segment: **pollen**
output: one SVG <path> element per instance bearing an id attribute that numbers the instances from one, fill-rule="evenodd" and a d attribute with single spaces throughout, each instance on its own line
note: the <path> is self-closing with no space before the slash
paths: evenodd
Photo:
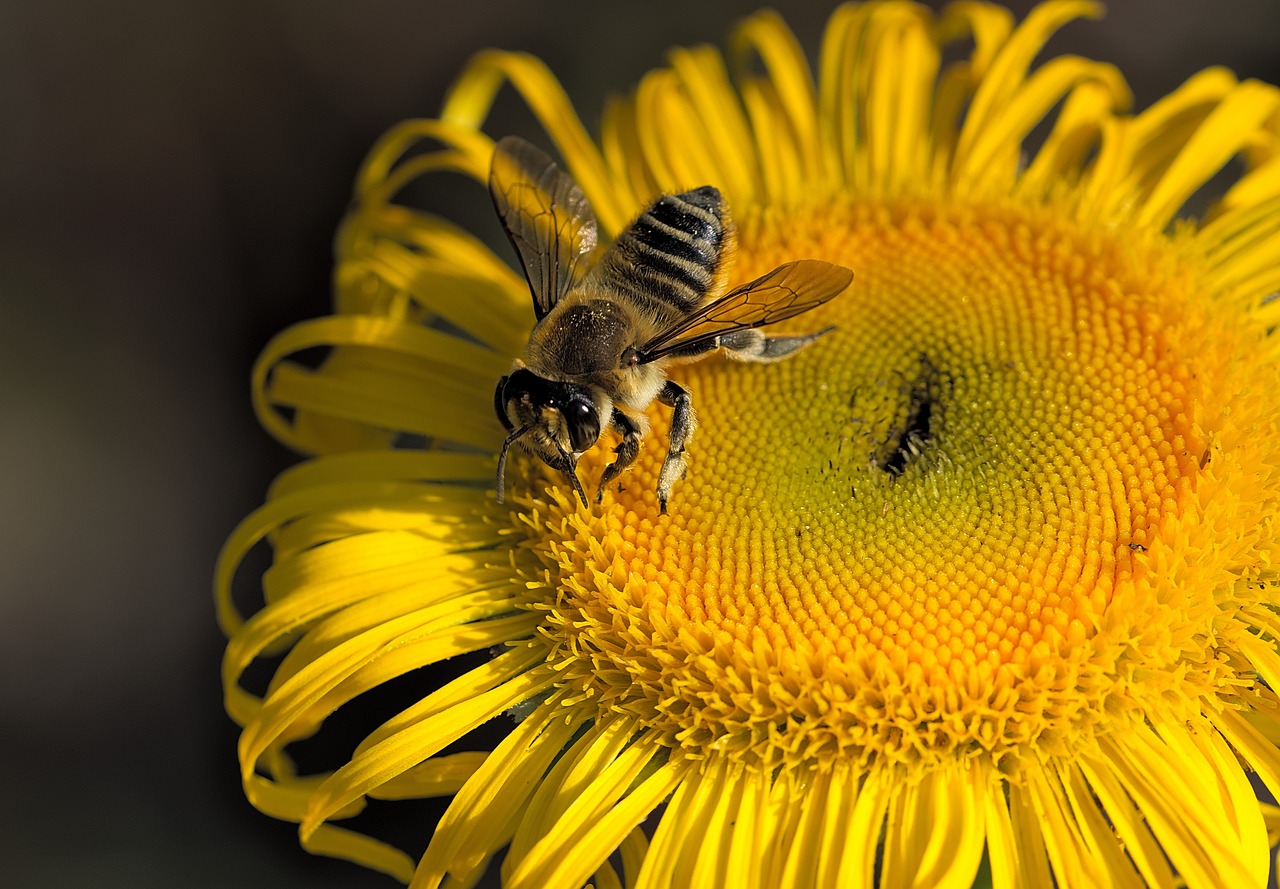
<path id="1" fill-rule="evenodd" d="M 952 212 L 908 203 L 894 208 L 825 207 L 814 214 L 812 250 L 849 266 L 858 276 L 847 294 L 786 326 L 797 332 L 834 324 L 837 331 L 783 362 L 759 366 L 715 358 L 673 369 L 674 378 L 692 392 L 699 419 L 688 476 L 674 491 L 669 515 L 659 515 L 655 494 L 669 417 L 656 406 L 640 459 L 592 512 L 556 497 L 542 518 L 559 532 L 545 536 L 541 554 L 559 592 L 547 636 L 589 692 L 610 706 L 639 715 L 689 748 L 733 747 L 769 763 L 827 755 L 920 764 L 968 747 L 1001 763 L 1029 741 L 1068 748 L 1102 715 L 1112 683 L 1085 683 L 1083 673 L 1117 674 L 1092 644 L 1117 593 L 1141 580 L 1165 521 L 1178 517 L 1210 445 L 1193 421 L 1202 386 L 1178 336 L 1184 326 L 1202 327 L 1171 257 L 1063 222 L 1061 215 L 992 208 Z M 781 247 L 764 225 L 743 226 L 744 280 L 783 255 L 806 255 L 794 224 Z M 608 448 L 583 459 L 584 479 L 602 471 Z M 829 228 L 844 234 L 838 248 L 820 241 Z"/>

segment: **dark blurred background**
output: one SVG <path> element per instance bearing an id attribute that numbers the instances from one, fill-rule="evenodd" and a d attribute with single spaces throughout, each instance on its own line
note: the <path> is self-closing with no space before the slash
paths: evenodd
<path id="1" fill-rule="evenodd" d="M 236 730 L 222 712 L 218 672 L 222 642 L 211 611 L 210 574 L 216 550 L 238 520 L 259 504 L 270 478 L 294 459 L 260 432 L 249 409 L 247 376 L 256 353 L 276 330 L 327 310 L 331 238 L 361 156 L 382 131 L 404 117 L 434 115 L 448 83 L 473 51 L 489 46 L 533 51 L 559 75 L 593 131 L 606 94 L 626 90 L 673 45 L 722 41 L 730 22 L 758 8 L 756 2 L 663 0 L 617 6 L 586 2 L 224 0 L 206 3 L 3 0 L 0 4 L 0 606 L 0 885 L 7 887 L 391 887 L 391 879 L 301 852 L 293 828 L 256 813 L 242 798 L 235 761 Z M 1121 64 L 1143 107 L 1210 63 L 1276 83 L 1280 4 L 1270 0 L 1117 0 L 1106 21 L 1070 25 L 1050 46 Z M 782 10 L 805 45 L 814 51 L 831 4 L 807 2 Z M 490 213 L 482 190 L 460 191 L 473 213 Z"/>

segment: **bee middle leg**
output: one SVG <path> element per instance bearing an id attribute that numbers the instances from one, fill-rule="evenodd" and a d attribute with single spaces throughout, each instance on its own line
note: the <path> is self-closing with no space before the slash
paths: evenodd
<path id="1" fill-rule="evenodd" d="M 774 362 L 790 355 L 835 329 L 834 327 L 828 327 L 811 334 L 769 337 L 757 329 L 740 330 L 721 335 L 718 339 L 718 345 L 725 349 L 730 357 L 738 360 L 765 363 Z"/>
<path id="2" fill-rule="evenodd" d="M 687 470 L 685 447 L 690 440 L 696 425 L 696 418 L 692 406 L 689 392 L 674 382 L 668 381 L 658 397 L 660 402 L 673 408 L 669 449 L 660 472 L 657 492 L 661 513 L 665 514 L 671 489 L 675 481 L 684 478 Z"/>
<path id="3" fill-rule="evenodd" d="M 622 436 L 622 440 L 614 450 L 618 457 L 603 472 L 596 494 L 596 502 L 600 503 L 606 485 L 615 478 L 633 462 L 638 454 L 641 442 L 641 427 L 619 409 L 614 408 L 611 417 L 612 428 Z"/>

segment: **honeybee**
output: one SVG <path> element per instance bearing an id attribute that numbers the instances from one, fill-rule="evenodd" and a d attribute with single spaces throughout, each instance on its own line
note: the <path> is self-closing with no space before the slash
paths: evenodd
<path id="1" fill-rule="evenodd" d="M 542 151 L 517 136 L 496 143 L 488 184 L 496 211 L 520 260 L 531 291 L 536 321 L 525 353 L 496 384 L 494 410 L 508 434 L 502 446 L 497 469 L 497 501 L 503 503 L 505 463 L 511 446 L 517 443 L 555 469 L 567 474 L 584 506 L 589 501 L 576 472 L 577 459 L 596 444 L 606 427 L 622 439 L 596 487 L 598 503 L 606 486 L 635 460 L 649 424 L 643 412 L 655 399 L 672 408 L 669 447 L 659 475 L 656 497 L 664 514 L 675 482 L 686 475 L 685 450 L 697 425 L 689 391 L 665 376 L 669 364 L 700 358 L 719 348 L 740 361 L 772 362 L 792 354 L 834 328 L 801 335 L 767 337 L 758 328 L 790 318 L 823 304 L 846 289 L 854 275 L 843 267 L 816 260 L 793 261 L 726 293 L 736 233 L 720 191 L 711 186 L 658 198 L 605 249 L 598 242 L 595 215 L 581 188 Z"/>

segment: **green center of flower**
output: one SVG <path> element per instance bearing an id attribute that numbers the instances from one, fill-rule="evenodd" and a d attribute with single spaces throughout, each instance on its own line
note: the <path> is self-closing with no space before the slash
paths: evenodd
<path id="1" fill-rule="evenodd" d="M 1119 586 L 1131 585 L 1206 456 L 1206 444 L 1192 425 L 1195 370 L 1177 343 L 1180 283 L 1122 240 L 997 210 L 934 213 L 902 208 L 827 210 L 813 231 L 842 230 L 842 242 L 773 245 L 748 226 L 741 255 L 763 268 L 787 255 L 817 255 L 844 263 L 859 275 L 852 290 L 827 308 L 791 323 L 797 331 L 835 323 L 837 331 L 790 360 L 764 367 L 713 359 L 675 369 L 675 377 L 692 392 L 700 421 L 688 478 L 675 489 L 669 516 L 658 516 L 653 492 L 665 442 L 665 409 L 652 409 L 653 431 L 634 470 L 590 512 L 561 497 L 548 518 L 568 539 L 544 541 L 558 591 L 549 638 L 582 684 L 607 707 L 634 712 L 686 748 L 739 747 L 771 760 L 828 752 L 914 761 L 968 744 L 1002 757 L 1029 741 L 1077 732 L 1102 714 L 1107 684 L 1081 688 L 1081 672 L 1099 653 L 1090 645 Z M 585 478 L 602 471 L 606 447 L 583 460 Z M 826 215 L 847 214 L 836 227 Z"/>

